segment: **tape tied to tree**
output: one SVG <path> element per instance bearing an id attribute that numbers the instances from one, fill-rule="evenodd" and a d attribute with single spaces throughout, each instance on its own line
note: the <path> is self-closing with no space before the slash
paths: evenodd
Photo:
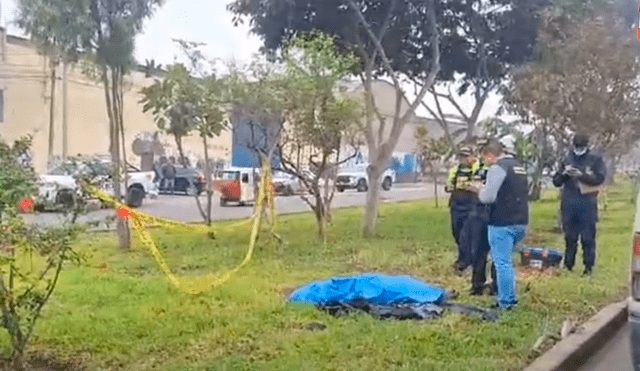
<path id="1" fill-rule="evenodd" d="M 194 277 L 188 280 L 180 279 L 172 272 L 164 257 L 158 249 L 150 233 L 146 228 L 152 224 L 171 229 L 184 229 L 196 232 L 212 233 L 212 227 L 193 225 L 156 217 L 133 210 L 97 189 L 87 184 L 83 185 L 92 196 L 117 209 L 118 217 L 129 219 L 131 227 L 145 249 L 154 259 L 160 270 L 174 287 L 186 293 L 195 295 L 205 292 L 221 285 L 227 281 L 251 260 L 259 232 L 263 213 L 265 209 L 265 201 L 270 213 L 269 219 L 271 226 L 271 231 L 274 236 L 275 218 L 274 193 L 269 181 L 270 177 L 269 166 L 264 166 L 264 175 L 261 179 L 256 205 L 256 211 L 250 219 L 223 228 L 229 229 L 244 225 L 254 221 L 248 249 L 243 261 L 234 268 L 219 276 L 210 274 L 204 277 Z"/>

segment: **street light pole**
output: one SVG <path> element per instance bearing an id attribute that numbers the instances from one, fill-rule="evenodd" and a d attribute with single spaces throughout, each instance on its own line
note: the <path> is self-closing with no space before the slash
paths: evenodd
<path id="1" fill-rule="evenodd" d="M 66 61 L 63 61 L 63 77 L 62 81 L 63 87 L 63 120 L 62 124 L 63 150 L 63 159 L 66 160 L 68 155 L 68 107 L 67 84 L 68 86 L 67 77 L 67 71 L 68 65 Z"/>

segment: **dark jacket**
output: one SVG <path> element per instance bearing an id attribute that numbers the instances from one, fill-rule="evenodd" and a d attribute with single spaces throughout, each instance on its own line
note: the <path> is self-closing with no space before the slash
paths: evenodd
<path id="1" fill-rule="evenodd" d="M 170 163 L 167 163 L 163 165 L 162 172 L 164 178 L 169 179 L 174 179 L 176 176 L 176 169 L 174 165 Z"/>
<path id="2" fill-rule="evenodd" d="M 527 225 L 529 220 L 528 187 L 527 175 L 525 169 L 521 166 L 520 162 L 513 158 L 503 158 L 494 163 L 505 171 L 506 175 L 499 189 L 495 202 L 490 205 L 489 218 L 489 225 L 494 226 Z"/>
<path id="3" fill-rule="evenodd" d="M 607 171 L 603 157 L 599 154 L 588 151 L 583 156 L 576 156 L 573 152 L 569 154 L 561 165 L 559 171 L 553 176 L 553 184 L 557 187 L 563 187 L 562 194 L 562 200 L 567 201 L 574 200 L 586 197 L 595 197 L 598 193 L 583 195 L 580 190 L 578 183 L 574 178 L 562 174 L 567 165 L 571 165 L 581 170 L 583 174 L 578 181 L 590 186 L 598 186 L 604 183 Z M 590 167 L 592 174 L 587 174 L 586 169 Z"/>

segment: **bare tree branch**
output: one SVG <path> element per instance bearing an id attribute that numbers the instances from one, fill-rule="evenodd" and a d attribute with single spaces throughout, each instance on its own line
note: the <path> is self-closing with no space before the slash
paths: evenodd
<path id="1" fill-rule="evenodd" d="M 371 29 L 364 16 L 353 0 L 348 0 L 350 7 L 352 7 L 355 12 L 365 30 L 374 44 L 378 53 L 383 61 L 384 67 L 392 79 L 396 88 L 396 89 L 400 89 L 399 81 L 384 50 L 381 43 L 381 39 L 378 39 Z M 395 8 L 396 0 L 392 0 L 390 11 Z M 378 36 L 384 36 L 383 32 Z"/>

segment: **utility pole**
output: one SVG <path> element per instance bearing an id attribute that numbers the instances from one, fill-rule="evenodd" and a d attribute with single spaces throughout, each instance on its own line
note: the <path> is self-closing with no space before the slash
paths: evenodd
<path id="1" fill-rule="evenodd" d="M 63 148 L 63 159 L 66 160 L 68 155 L 68 102 L 67 87 L 68 83 L 67 78 L 67 73 L 68 63 L 65 61 L 63 61 L 63 76 L 62 80 L 63 90 L 62 95 L 63 93 L 63 119 L 62 126 Z"/>
<path id="2" fill-rule="evenodd" d="M 53 162 L 54 135 L 55 109 L 55 101 L 56 75 L 56 69 L 59 63 L 59 62 L 55 56 L 50 56 L 50 63 L 51 73 L 50 77 L 51 81 L 50 104 L 49 121 L 49 130 L 48 153 L 48 166 L 51 166 Z"/>

